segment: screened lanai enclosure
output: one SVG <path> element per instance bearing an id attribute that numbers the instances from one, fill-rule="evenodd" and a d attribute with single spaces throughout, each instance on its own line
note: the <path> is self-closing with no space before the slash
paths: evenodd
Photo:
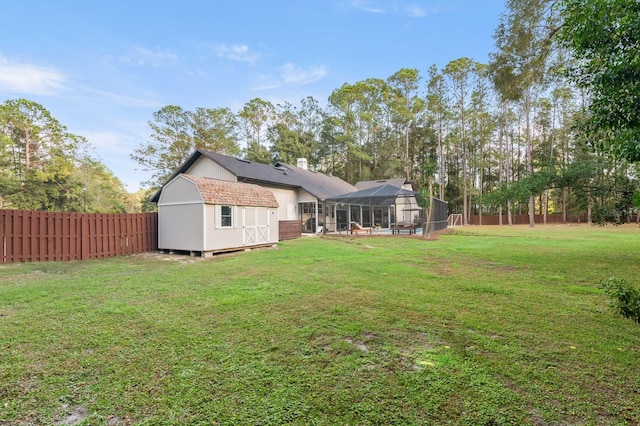
<path id="1" fill-rule="evenodd" d="M 364 227 L 380 230 L 390 230 L 395 223 L 413 223 L 420 220 L 422 211 L 418 203 L 420 193 L 387 184 L 336 196 L 326 201 L 332 203 L 336 208 L 335 223 L 337 231 L 349 230 L 352 222 L 357 223 Z M 332 227 L 327 220 L 328 230 Z"/>
<path id="2" fill-rule="evenodd" d="M 421 193 L 387 184 L 332 197 L 317 203 L 300 203 L 299 208 L 303 226 L 303 232 L 314 233 L 341 232 L 349 232 L 355 224 L 376 231 L 396 231 L 405 230 L 411 233 L 421 228 L 425 222 L 425 213 L 419 204 Z M 434 207 L 431 220 L 431 231 L 446 228 L 447 211 L 445 202 L 434 199 Z"/>

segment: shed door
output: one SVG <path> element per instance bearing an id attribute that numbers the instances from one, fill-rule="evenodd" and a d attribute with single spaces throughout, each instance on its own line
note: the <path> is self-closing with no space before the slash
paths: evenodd
<path id="1" fill-rule="evenodd" d="M 243 207 L 242 213 L 243 241 L 243 245 L 255 245 L 267 243 L 269 242 L 269 226 L 270 228 L 269 219 L 270 217 L 268 208 L 247 207 Z"/>

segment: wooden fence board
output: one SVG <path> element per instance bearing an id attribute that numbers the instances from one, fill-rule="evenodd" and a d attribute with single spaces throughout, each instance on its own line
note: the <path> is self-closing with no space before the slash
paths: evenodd
<path id="1" fill-rule="evenodd" d="M 8 263 L 38 261 L 62 261 L 96 259 L 140 253 L 157 250 L 157 213 L 117 214 L 102 214 L 68 213 L 14 210 L 0 210 L 0 248 L 1 252 L 0 263 Z"/>
<path id="2" fill-rule="evenodd" d="M 279 227 L 279 241 L 300 238 L 302 234 L 302 225 L 301 221 L 297 220 L 289 220 L 285 221 L 279 221 L 278 225 Z"/>

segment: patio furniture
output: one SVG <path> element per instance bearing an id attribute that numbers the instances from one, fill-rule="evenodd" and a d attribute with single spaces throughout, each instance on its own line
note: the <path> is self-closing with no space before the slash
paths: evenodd
<path id="1" fill-rule="evenodd" d="M 370 227 L 361 227 L 363 226 L 356 222 L 351 221 L 353 222 L 350 222 L 351 228 L 350 230 L 352 235 L 354 232 L 357 236 L 361 232 L 366 232 L 370 234 L 372 233 L 372 228 Z"/>
<path id="2" fill-rule="evenodd" d="M 399 222 L 392 225 L 392 234 L 400 233 L 403 230 L 408 230 L 410 235 L 416 233 L 416 228 L 417 230 L 418 225 L 414 223 Z"/>

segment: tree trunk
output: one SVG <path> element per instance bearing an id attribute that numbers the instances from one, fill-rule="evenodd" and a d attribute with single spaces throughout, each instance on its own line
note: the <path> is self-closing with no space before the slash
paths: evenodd
<path id="1" fill-rule="evenodd" d="M 444 162 L 444 157 L 442 139 L 442 117 L 438 116 L 438 142 L 439 166 L 439 198 L 444 201 L 445 197 L 445 182 L 444 175 L 445 177 Z"/>
<path id="2" fill-rule="evenodd" d="M 405 128 L 405 147 L 406 175 L 406 179 L 410 181 L 410 170 L 411 164 L 409 158 L 409 124 L 407 124 Z"/>
<path id="3" fill-rule="evenodd" d="M 567 223 L 567 188 L 562 188 L 562 219 L 563 223 Z"/>
<path id="4" fill-rule="evenodd" d="M 467 175 L 467 153 L 465 137 L 465 127 L 464 110 L 463 108 L 462 117 L 462 148 L 463 160 L 462 164 L 463 172 L 463 203 L 464 225 L 468 225 L 468 219 L 469 215 L 468 208 L 468 198 Z"/>
<path id="5" fill-rule="evenodd" d="M 548 207 L 549 197 L 549 189 L 546 189 L 544 193 L 543 212 L 543 222 L 546 226 L 547 222 Z"/>
<path id="6" fill-rule="evenodd" d="M 526 155 L 527 167 L 530 177 L 533 173 L 533 162 L 532 157 L 533 151 L 532 147 L 531 134 L 530 118 L 531 102 L 529 89 L 525 97 L 526 131 Z M 535 224 L 535 199 L 532 194 L 529 198 L 529 226 L 534 228 Z"/>

